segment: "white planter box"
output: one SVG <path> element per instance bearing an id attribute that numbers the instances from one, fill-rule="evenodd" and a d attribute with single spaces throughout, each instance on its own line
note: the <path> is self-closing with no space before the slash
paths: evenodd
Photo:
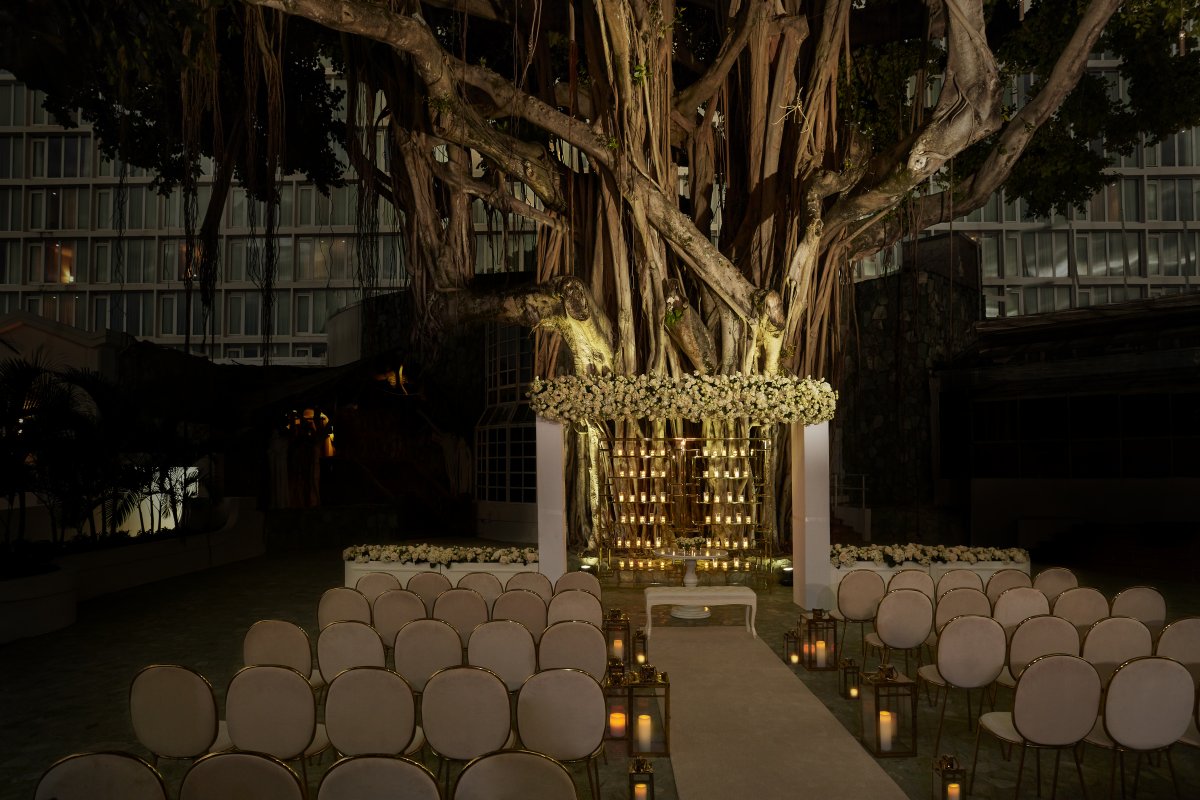
<path id="1" fill-rule="evenodd" d="M 454 586 L 462 576 L 472 572 L 487 572 L 496 576 L 502 585 L 515 573 L 529 571 L 538 571 L 538 564 L 464 563 L 456 563 L 446 566 L 434 565 L 427 563 L 403 563 L 372 561 L 368 562 L 345 562 L 344 586 L 354 587 L 361 576 L 373 572 L 383 572 L 395 575 L 404 586 L 413 575 L 421 572 L 430 571 L 443 573 Z"/>

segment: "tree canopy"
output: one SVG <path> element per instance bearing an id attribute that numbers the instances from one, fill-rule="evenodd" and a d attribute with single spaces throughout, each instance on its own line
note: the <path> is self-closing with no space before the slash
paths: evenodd
<path id="1" fill-rule="evenodd" d="M 849 262 L 977 208 L 1000 188 L 1022 196 L 1035 214 L 1084 202 L 1104 181 L 1115 154 L 1200 122 L 1200 50 L 1190 40 L 1197 0 L 1035 0 L 1032 4 L 970 0 L 754 0 L 541 2 L 370 0 L 23 0 L 0 9 L 4 67 L 49 96 L 48 107 L 66 122 L 77 109 L 94 126 L 109 152 L 193 193 L 202 157 L 214 158 L 218 189 L 238 180 L 269 205 L 262 224 L 270 235 L 275 175 L 299 170 L 324 187 L 341 180 L 343 154 L 359 181 L 359 225 L 369 246 L 381 197 L 399 210 L 414 298 L 431 327 L 484 316 L 560 333 L 566 356 L 548 339 L 538 369 L 626 373 L 828 373 L 838 351 L 838 315 Z M 502 293 L 476 291 L 472 200 L 532 222 L 539 234 L 536 284 Z M 190 277 L 211 287 L 217 253 L 202 243 L 217 225 L 212 210 L 205 215 Z M 359 247 L 359 276 L 369 293 L 373 274 L 371 247 Z M 1114 69 L 1089 74 L 1088 55 L 1110 54 Z M 345 94 L 326 82 L 327 68 L 345 75 Z M 269 250 L 260 272 L 269 290 L 274 266 Z"/>

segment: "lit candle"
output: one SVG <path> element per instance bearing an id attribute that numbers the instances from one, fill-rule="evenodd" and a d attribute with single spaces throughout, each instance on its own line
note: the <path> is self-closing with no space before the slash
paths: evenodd
<path id="1" fill-rule="evenodd" d="M 744 494 L 739 494 L 738 498 L 738 502 L 740 503 L 744 503 L 745 502 L 745 498 Z"/>
<path id="2" fill-rule="evenodd" d="M 730 478 L 731 474 L 729 470 L 724 470 L 724 477 L 726 478 Z"/>
<path id="3" fill-rule="evenodd" d="M 634 800 L 647 800 L 648 796 L 648 785 L 645 783 L 636 783 L 634 787 Z"/>
<path id="4" fill-rule="evenodd" d="M 622 639 L 614 639 L 612 643 L 612 656 L 623 661 L 624 659 L 624 645 Z"/>
<path id="5" fill-rule="evenodd" d="M 810 644 L 807 642 L 803 642 L 803 653 L 806 658 L 811 654 Z"/>
<path id="6" fill-rule="evenodd" d="M 640 495 L 640 500 L 642 503 L 646 503 L 647 499 L 647 494 L 643 491 Z"/>
<path id="7" fill-rule="evenodd" d="M 889 711 L 880 711 L 878 724 L 879 732 L 879 742 L 881 752 L 891 752 L 893 746 L 893 742 L 895 731 L 895 719 L 893 713 Z"/>
<path id="8" fill-rule="evenodd" d="M 792 652 L 789 657 L 792 664 L 798 664 L 800 659 L 798 653 Z"/>
<path id="9" fill-rule="evenodd" d="M 621 502 L 625 502 L 625 493 L 621 492 L 620 494 L 619 492 L 619 501 Z"/>
<path id="10" fill-rule="evenodd" d="M 610 715 L 609 726 L 610 724 L 610 734 L 615 738 L 624 738 L 626 731 L 626 715 L 622 712 L 612 712 Z"/>
<path id="11" fill-rule="evenodd" d="M 651 717 L 647 714 L 640 714 L 637 719 L 637 729 L 638 747 L 639 751 L 645 753 L 650 752 L 651 748 Z"/>
<path id="12" fill-rule="evenodd" d="M 646 657 L 644 653 L 637 653 L 636 660 L 639 665 L 645 663 Z"/>
<path id="13" fill-rule="evenodd" d="M 710 500 L 710 496 L 709 492 L 705 491 L 703 494 L 703 502 L 707 504 Z"/>
<path id="14" fill-rule="evenodd" d="M 826 665 L 826 643 L 823 639 L 816 642 L 816 666 L 823 669 Z"/>
<path id="15" fill-rule="evenodd" d="M 732 504 L 733 500 L 733 496 L 731 492 L 727 492 L 727 502 Z"/>
<path id="16" fill-rule="evenodd" d="M 706 525 L 710 525 L 712 520 L 711 515 L 706 515 L 705 518 L 705 523 Z"/>
<path id="17" fill-rule="evenodd" d="M 851 699 L 857 699 L 859 695 L 859 690 L 857 686 L 851 686 L 849 693 Z"/>
<path id="18" fill-rule="evenodd" d="M 947 800 L 960 800 L 961 794 L 961 786 L 957 783 L 952 783 L 947 785 L 947 792 L 946 796 Z"/>

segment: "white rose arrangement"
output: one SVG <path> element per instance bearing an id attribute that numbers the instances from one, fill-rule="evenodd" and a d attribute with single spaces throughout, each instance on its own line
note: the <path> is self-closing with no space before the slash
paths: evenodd
<path id="1" fill-rule="evenodd" d="M 697 372 L 677 378 L 650 373 L 633 376 L 601 375 L 570 375 L 548 380 L 535 378 L 529 391 L 530 406 L 540 417 L 561 422 L 593 422 L 628 419 L 748 420 L 752 423 L 799 423 L 810 425 L 833 419 L 838 395 L 826 381 L 781 374 L 754 374 L 702 375 Z"/>
<path id="2" fill-rule="evenodd" d="M 415 545 L 357 545 L 346 548 L 342 556 L 344 561 L 359 563 L 378 561 L 389 563 L 428 563 L 436 565 L 448 565 L 454 563 L 491 563 L 534 564 L 538 562 L 538 552 L 536 548 L 525 548 L 513 547 L 503 548 L 431 545 L 426 543 Z"/>
<path id="3" fill-rule="evenodd" d="M 887 545 L 865 545 L 861 546 L 836 544 L 830 546 L 830 564 L 836 567 L 849 567 L 860 561 L 869 561 L 881 566 L 895 567 L 907 562 L 914 562 L 926 566 L 935 563 L 961 563 L 971 564 L 983 561 L 996 561 L 1006 563 L 1026 563 L 1029 559 L 1028 551 L 1020 548 L 972 547 L 963 546 L 926 545 L 910 543 Z"/>

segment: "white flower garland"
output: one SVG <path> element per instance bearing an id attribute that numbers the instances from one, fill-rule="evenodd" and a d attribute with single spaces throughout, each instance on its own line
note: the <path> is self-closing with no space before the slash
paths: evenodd
<path id="1" fill-rule="evenodd" d="M 346 548 L 343 552 L 343 561 L 362 563 L 377 561 L 391 563 L 428 563 L 438 565 L 448 565 L 454 563 L 472 563 L 533 564 L 538 562 L 538 552 L 536 548 L 505 547 L 501 548 L 454 546 L 441 546 L 424 543 L 417 545 L 357 545 Z"/>
<path id="2" fill-rule="evenodd" d="M 534 379 L 529 392 L 530 406 L 542 418 L 564 422 L 681 418 L 695 421 L 747 419 L 758 424 L 780 423 L 812 425 L 833 419 L 838 395 L 826 381 L 780 374 L 755 374 L 703 375 L 694 373 L 678 379 L 650 373 L 633 376 L 601 375 L 569 375 L 550 380 Z"/>
<path id="3" fill-rule="evenodd" d="M 848 567 L 859 561 L 871 561 L 879 565 L 894 567 L 906 562 L 914 562 L 926 566 L 932 563 L 960 563 L 971 564 L 983 561 L 997 561 L 1007 563 L 1025 563 L 1029 561 L 1028 551 L 1020 548 L 1005 548 L 909 544 L 865 545 L 861 546 L 836 544 L 830 546 L 830 563 L 836 567 Z"/>

